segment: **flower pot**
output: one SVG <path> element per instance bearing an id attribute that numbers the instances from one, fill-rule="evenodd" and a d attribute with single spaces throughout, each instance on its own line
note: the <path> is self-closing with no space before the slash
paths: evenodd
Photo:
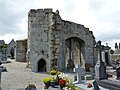
<path id="1" fill-rule="evenodd" d="M 62 89 L 66 86 L 64 85 L 60 85 L 60 90 L 64 90 Z"/>
<path id="2" fill-rule="evenodd" d="M 50 85 L 53 87 L 55 87 L 55 81 L 51 81 Z"/>
<path id="3" fill-rule="evenodd" d="M 45 87 L 43 88 L 48 89 L 50 85 L 51 84 L 45 84 Z"/>
<path id="4" fill-rule="evenodd" d="M 31 88 L 31 90 L 36 90 L 36 88 Z"/>

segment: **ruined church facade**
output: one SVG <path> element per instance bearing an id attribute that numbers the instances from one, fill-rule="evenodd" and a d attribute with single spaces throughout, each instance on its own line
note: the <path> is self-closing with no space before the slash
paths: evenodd
<path id="1" fill-rule="evenodd" d="M 73 69 L 75 64 L 79 64 L 83 67 L 88 64 L 89 65 L 93 65 L 94 61 L 94 49 L 95 39 L 93 35 L 92 31 L 88 30 L 90 29 L 83 26 L 85 25 L 78 24 L 73 22 L 62 20 L 62 19 L 59 14 L 59 11 L 53 12 L 52 9 L 40 9 L 34 10 L 36 9 L 31 9 L 28 14 L 28 60 L 31 65 L 31 67 L 32 71 L 37 72 L 44 72 L 42 71 L 48 72 L 52 69 L 57 69 L 61 71 L 64 71 L 69 69 Z"/>

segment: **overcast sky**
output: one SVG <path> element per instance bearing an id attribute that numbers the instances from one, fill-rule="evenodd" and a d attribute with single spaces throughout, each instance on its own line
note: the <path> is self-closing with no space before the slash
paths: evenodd
<path id="1" fill-rule="evenodd" d="M 102 44 L 108 43 L 108 45 L 112 47 L 114 50 L 114 43 L 117 42 L 119 43 L 120 41 L 120 0 L 0 0 L 0 40 L 4 39 L 6 43 L 8 43 L 13 39 L 18 40 L 27 38 L 27 23 L 28 11 L 31 9 L 49 8 L 53 8 L 53 11 L 59 10 L 61 16 L 63 20 L 66 20 L 81 24 L 85 25 L 84 26 L 89 28 L 93 33 L 96 39 L 96 41 L 101 40 L 102 42 Z"/>

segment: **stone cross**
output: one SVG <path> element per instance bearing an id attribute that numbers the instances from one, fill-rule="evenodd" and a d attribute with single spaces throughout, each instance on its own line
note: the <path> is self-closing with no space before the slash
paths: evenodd
<path id="1" fill-rule="evenodd" d="M 95 78 L 99 80 L 107 79 L 108 78 L 107 75 L 106 71 L 106 67 L 103 61 L 102 60 L 102 53 L 101 53 L 103 48 L 105 48 L 101 45 L 101 41 L 98 41 L 95 46 L 96 49 L 97 47 L 98 51 L 98 60 L 95 66 L 95 73 L 96 77 Z"/>
<path id="2" fill-rule="evenodd" d="M 84 68 L 82 68 L 81 69 L 80 64 L 76 64 L 74 70 L 75 73 L 76 71 L 77 75 L 77 83 L 80 84 L 78 83 L 83 83 L 81 79 L 82 74 L 86 73 L 85 72 Z"/>
<path id="3" fill-rule="evenodd" d="M 102 55 L 101 51 L 102 53 L 102 48 L 101 41 L 98 41 L 95 46 L 96 49 L 97 47 L 98 51 L 98 61 L 102 62 Z"/>

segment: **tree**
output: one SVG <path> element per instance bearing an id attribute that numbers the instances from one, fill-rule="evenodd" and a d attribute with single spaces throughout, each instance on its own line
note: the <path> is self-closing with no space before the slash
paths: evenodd
<path id="1" fill-rule="evenodd" d="M 110 54 L 113 54 L 114 52 L 114 50 L 112 49 L 110 49 Z"/>
<path id="2" fill-rule="evenodd" d="M 7 44 L 2 44 L 4 45 L 0 45 L 0 49 L 5 48 L 9 47 L 8 46 Z"/>

